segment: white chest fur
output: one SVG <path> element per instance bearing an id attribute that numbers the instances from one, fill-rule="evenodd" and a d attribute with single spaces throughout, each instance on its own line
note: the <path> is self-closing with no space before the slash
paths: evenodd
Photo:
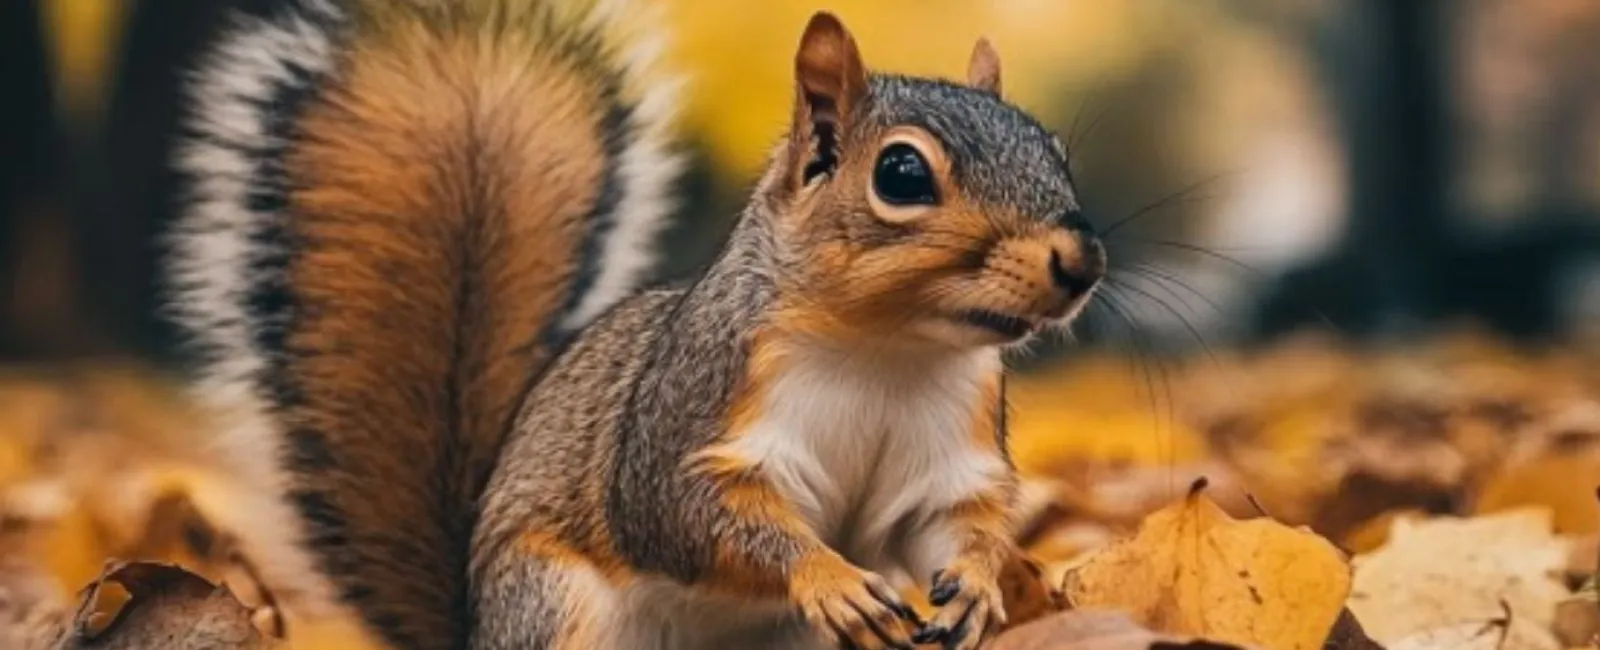
<path id="1" fill-rule="evenodd" d="M 973 427 L 977 408 L 994 408 L 994 404 L 978 404 L 984 397 L 984 386 L 1001 368 L 996 351 L 973 352 L 933 360 L 808 349 L 790 357 L 795 363 L 784 368 L 766 393 L 761 419 L 733 444 L 740 456 L 757 464 L 825 541 L 858 564 L 881 571 L 901 567 L 904 547 L 921 541 L 896 537 L 916 534 L 924 518 L 992 486 L 1007 471 L 1002 459 L 975 443 Z"/>

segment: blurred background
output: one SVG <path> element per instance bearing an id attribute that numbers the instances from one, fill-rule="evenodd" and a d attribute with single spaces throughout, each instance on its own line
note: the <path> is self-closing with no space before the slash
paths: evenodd
<path id="1" fill-rule="evenodd" d="M 1489 489 L 1528 440 L 1555 441 L 1563 458 L 1600 448 L 1594 332 L 1600 329 L 1600 3 L 1590 0 L 812 0 L 665 0 L 677 39 L 672 56 L 693 79 L 681 133 L 694 162 L 680 189 L 687 202 L 668 245 L 667 275 L 691 273 L 714 252 L 788 114 L 792 50 L 808 14 L 826 5 L 852 26 L 870 67 L 960 77 L 974 39 L 987 35 L 1001 52 L 1007 95 L 1057 129 L 1067 143 L 1090 218 L 1107 234 L 1115 282 L 1066 343 L 1019 360 L 1030 373 L 1014 390 L 1017 457 L 1028 472 L 1086 486 L 1106 459 L 1156 467 L 1170 486 L 1192 466 L 1238 477 L 1276 515 L 1348 542 L 1374 518 L 1410 508 L 1450 514 L 1559 492 L 1567 528 L 1600 530 L 1592 507 L 1600 455 L 1566 470 L 1567 488 Z M 158 495 L 192 443 L 196 426 L 168 380 L 183 369 L 173 333 L 161 320 L 157 261 L 161 239 L 184 195 L 168 165 L 181 111 L 180 87 L 235 5 L 273 0 L 4 0 L 0 2 L 0 399 L 0 560 L 8 523 L 51 521 L 41 555 L 66 585 L 89 579 L 106 553 L 205 552 L 207 538 Z"/>
<path id="2" fill-rule="evenodd" d="M 1594 279 L 1600 163 L 1600 5 L 1583 0 L 908 0 L 858 0 L 830 3 L 856 30 L 870 65 L 929 74 L 959 76 L 972 40 L 988 34 L 1003 53 L 1009 96 L 1045 119 L 1075 145 L 1073 159 L 1091 215 L 1103 229 L 1126 218 L 1110 237 L 1122 275 L 1122 310 L 1154 348 L 1259 340 L 1306 326 L 1330 328 L 1350 337 L 1405 336 L 1468 320 L 1522 339 L 1573 333 L 1593 324 Z M 0 118 L 0 353 L 15 359 L 115 354 L 170 361 L 174 338 L 158 316 L 157 246 L 183 195 L 168 167 L 183 77 L 239 0 L 10 0 L 0 10 L 0 69 L 7 97 Z M 794 34 L 816 2 L 766 1 L 758 13 L 737 0 L 664 0 L 671 8 L 680 67 L 696 79 L 683 132 L 697 163 L 682 188 L 690 200 L 671 245 L 668 273 L 683 273 L 706 259 L 735 212 L 769 144 L 784 128 Z M 1129 326 L 1104 308 L 1080 328 L 1080 340 L 1127 343 Z"/>

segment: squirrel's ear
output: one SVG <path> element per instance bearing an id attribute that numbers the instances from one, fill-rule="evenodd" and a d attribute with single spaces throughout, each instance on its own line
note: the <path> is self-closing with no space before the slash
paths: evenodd
<path id="1" fill-rule="evenodd" d="M 1001 95 L 1001 66 L 998 53 L 987 38 L 980 37 L 975 45 L 969 62 L 968 73 L 968 84 L 972 87 L 998 95 Z"/>
<path id="2" fill-rule="evenodd" d="M 864 97 L 867 91 L 867 74 L 854 39 L 837 17 L 827 12 L 817 12 L 810 20 L 801 39 L 795 60 L 797 90 L 796 111 L 794 117 L 794 145 L 809 155 L 797 161 L 804 171 L 799 180 L 801 184 L 818 174 L 830 171 L 837 158 L 837 138 L 854 108 Z"/>
<path id="3" fill-rule="evenodd" d="M 832 115 L 833 119 L 842 119 L 865 93 L 867 84 L 866 70 L 853 37 L 837 17 L 827 12 L 817 12 L 810 20 L 802 37 L 796 56 L 796 79 L 802 102 L 815 113 Z"/>

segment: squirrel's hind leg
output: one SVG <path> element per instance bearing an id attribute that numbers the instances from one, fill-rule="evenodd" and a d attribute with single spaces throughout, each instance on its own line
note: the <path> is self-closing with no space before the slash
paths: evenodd
<path id="1" fill-rule="evenodd" d="M 474 628 L 470 645 L 471 650 L 633 650 L 621 646 L 619 607 L 622 595 L 600 570 L 581 555 L 557 544 L 539 544 L 526 542 L 500 553 L 474 573 Z"/>

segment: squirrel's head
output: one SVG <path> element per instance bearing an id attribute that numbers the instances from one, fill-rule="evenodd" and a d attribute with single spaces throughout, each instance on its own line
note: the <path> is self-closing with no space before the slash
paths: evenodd
<path id="1" fill-rule="evenodd" d="M 1079 312 L 1105 273 L 1105 251 L 1080 211 L 1061 141 L 1032 117 L 1002 99 L 999 57 L 986 40 L 980 40 L 971 54 L 967 84 L 867 72 L 852 36 L 832 14 L 819 13 L 809 22 L 796 55 L 797 96 L 791 129 L 758 196 L 778 222 L 778 244 L 785 254 L 785 293 L 795 310 L 820 315 L 795 319 L 842 335 L 859 334 L 913 337 L 964 347 L 1010 344 L 1067 322 Z"/>

